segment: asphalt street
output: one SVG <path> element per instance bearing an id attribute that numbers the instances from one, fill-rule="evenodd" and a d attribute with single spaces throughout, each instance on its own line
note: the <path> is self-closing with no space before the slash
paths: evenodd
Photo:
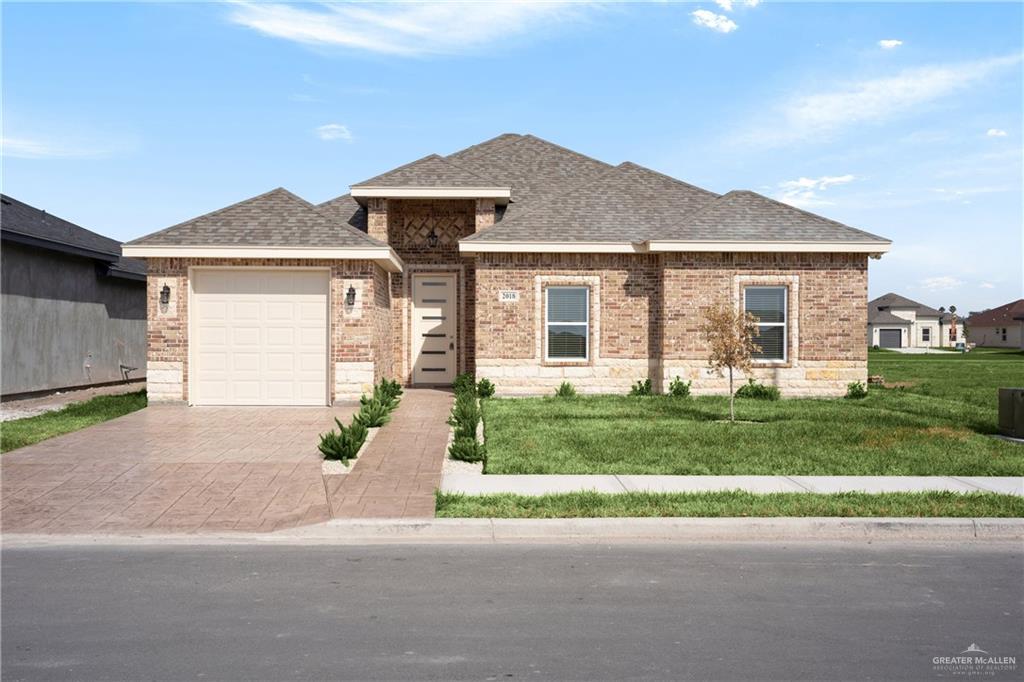
<path id="1" fill-rule="evenodd" d="M 956 656 L 973 645 L 993 656 L 1016 658 L 1016 670 L 1004 667 L 985 679 L 1024 678 L 1024 560 L 1020 546 L 982 544 L 942 545 L 768 543 L 576 546 L 185 546 L 5 548 L 2 557 L 2 679 L 146 680 L 287 679 L 953 679 L 954 675 L 935 663 L 936 657 Z"/>

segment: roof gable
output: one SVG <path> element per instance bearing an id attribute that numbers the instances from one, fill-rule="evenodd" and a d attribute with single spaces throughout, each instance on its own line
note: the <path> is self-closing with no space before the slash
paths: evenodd
<path id="1" fill-rule="evenodd" d="M 380 247 L 385 245 L 282 188 L 278 188 L 129 242 L 130 246 L 277 246 L 300 247 Z"/>

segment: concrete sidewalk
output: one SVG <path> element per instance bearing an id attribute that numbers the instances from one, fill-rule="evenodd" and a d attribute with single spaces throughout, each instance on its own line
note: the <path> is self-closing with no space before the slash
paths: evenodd
<path id="1" fill-rule="evenodd" d="M 500 475 L 448 474 L 443 477 L 440 488 L 442 492 L 475 495 L 506 493 L 535 496 L 545 494 L 590 491 L 605 493 L 644 492 L 664 492 L 687 493 L 740 490 L 755 493 L 827 493 L 856 492 L 879 493 L 936 491 L 967 492 L 992 492 L 1019 496 L 1024 495 L 1024 477 L 862 476 L 682 476 L 660 475 Z"/>

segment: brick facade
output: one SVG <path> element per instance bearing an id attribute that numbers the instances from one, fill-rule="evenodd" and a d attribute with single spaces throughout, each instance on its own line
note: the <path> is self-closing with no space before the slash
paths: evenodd
<path id="1" fill-rule="evenodd" d="M 501 394 L 547 393 L 563 381 L 571 381 L 583 392 L 625 392 L 636 379 L 650 378 L 659 391 L 673 376 L 692 379 L 695 392 L 725 392 L 728 384 L 707 370 L 706 353 L 699 329 L 704 309 L 719 303 L 740 304 L 743 286 L 780 285 L 789 289 L 788 362 L 763 363 L 751 373 L 760 380 L 779 385 L 786 395 L 840 395 L 849 381 L 866 379 L 866 352 L 861 331 L 866 323 L 867 256 L 860 254 L 705 254 L 482 254 L 476 260 L 476 374 L 493 378 Z M 584 362 L 551 362 L 544 359 L 544 288 L 562 283 L 590 287 L 590 357 Z M 520 292 L 517 303 L 500 302 L 499 293 L 508 290 Z"/>
<path id="2" fill-rule="evenodd" d="M 182 258 L 149 258 L 148 263 L 147 305 L 148 309 L 148 371 L 154 372 L 154 378 L 147 384 L 151 402 L 188 401 L 189 353 L 188 324 L 188 280 L 190 267 L 242 267 L 325 268 L 330 271 L 330 355 L 328 383 L 332 400 L 354 400 L 369 389 L 375 380 L 391 372 L 391 357 L 385 344 L 375 343 L 382 338 L 387 338 L 389 297 L 386 287 L 386 273 L 374 262 L 365 260 L 226 259 Z M 164 306 L 159 303 L 160 291 L 165 284 L 171 289 L 170 303 Z M 352 306 L 345 305 L 345 296 L 350 286 L 356 290 L 356 303 Z"/>
<path id="3" fill-rule="evenodd" d="M 494 203 L 470 201 L 372 200 L 371 229 L 386 227 L 386 239 L 404 261 L 404 273 L 388 273 L 371 261 L 150 258 L 147 294 L 149 397 L 155 402 L 188 400 L 188 271 L 195 266 L 321 267 L 330 269 L 331 333 L 328 383 L 333 400 L 355 399 L 383 377 L 411 381 L 411 279 L 414 274 L 449 272 L 458 275 L 459 369 L 492 379 L 502 395 L 550 393 L 562 381 L 570 381 L 582 392 L 626 392 L 637 379 L 650 378 L 659 391 L 675 376 L 692 380 L 695 393 L 725 393 L 727 382 L 709 371 L 699 327 L 704 309 L 721 302 L 739 306 L 745 285 L 774 285 L 788 287 L 788 361 L 761 364 L 751 374 L 760 380 L 779 385 L 785 395 L 840 395 L 849 381 L 866 381 L 866 348 L 863 337 L 867 314 L 867 256 L 862 254 L 744 254 L 740 253 L 624 254 L 484 254 L 468 259 L 458 253 L 458 240 L 494 220 Z M 559 285 L 587 286 L 590 291 L 590 353 L 587 361 L 549 361 L 545 359 L 545 288 Z M 166 283 L 172 291 L 168 305 L 159 304 L 159 292 Z M 355 306 L 345 306 L 344 299 L 350 285 L 357 293 Z M 518 291 L 517 302 L 499 300 L 502 291 Z M 428 244 L 431 231 L 438 237 L 436 246 Z"/>

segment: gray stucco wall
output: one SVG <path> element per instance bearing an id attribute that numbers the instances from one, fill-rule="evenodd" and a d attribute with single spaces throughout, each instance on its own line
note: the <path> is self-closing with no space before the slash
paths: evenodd
<path id="1" fill-rule="evenodd" d="M 146 362 L 146 283 L 98 274 L 95 261 L 4 241 L 0 250 L 0 315 L 2 322 L 0 333 L 0 391 L 3 395 L 88 385 L 123 380 L 122 365 L 137 368 L 127 376 L 134 379 L 145 377 Z"/>

